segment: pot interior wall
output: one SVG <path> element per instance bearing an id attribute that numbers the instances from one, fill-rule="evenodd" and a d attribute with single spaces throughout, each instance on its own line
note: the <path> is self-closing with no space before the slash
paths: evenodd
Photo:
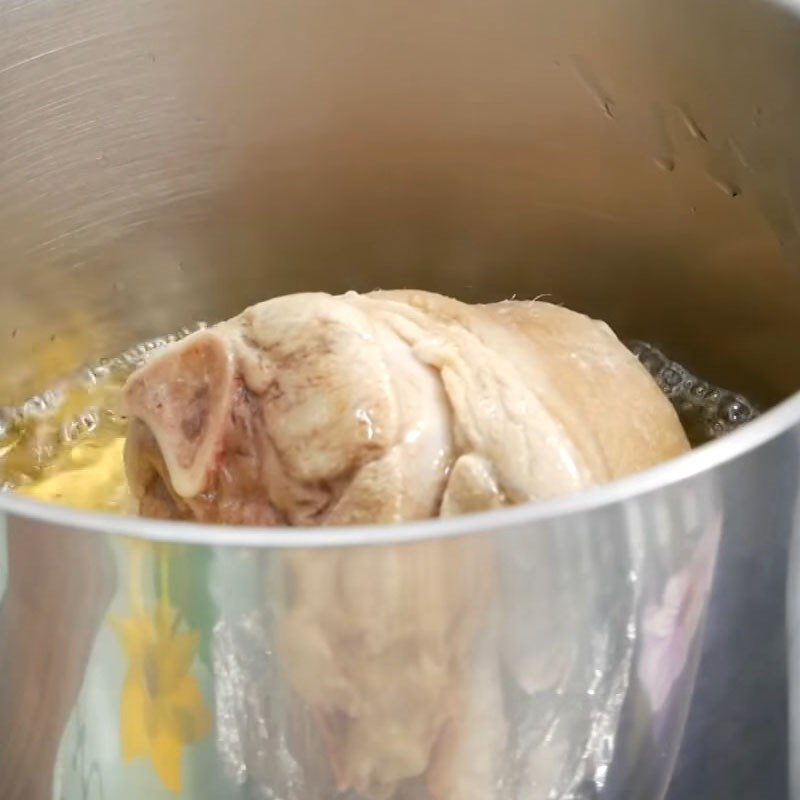
<path id="1" fill-rule="evenodd" d="M 81 363 L 199 319 L 219 319 L 268 296 L 291 291 L 422 287 L 477 301 L 543 295 L 606 319 L 623 335 L 651 340 L 704 376 L 769 404 L 800 387 L 800 361 L 786 357 L 800 345 L 800 106 L 796 103 L 800 65 L 799 18 L 778 4 L 748 0 L 701 4 L 687 0 L 507 0 L 501 3 L 449 0 L 436 4 L 238 0 L 233 5 L 204 0 L 81 0 L 39 4 L 13 1 L 0 9 L 0 267 L 0 339 L 5 355 L 0 404 L 16 402 Z"/>

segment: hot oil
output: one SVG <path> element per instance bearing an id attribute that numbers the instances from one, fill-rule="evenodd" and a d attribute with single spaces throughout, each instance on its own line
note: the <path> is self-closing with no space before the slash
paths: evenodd
<path id="1" fill-rule="evenodd" d="M 655 380 L 661 390 L 671 401 L 677 412 L 692 446 L 698 446 L 728 434 L 759 415 L 758 407 L 744 396 L 718 387 L 693 374 L 681 364 L 671 360 L 662 352 L 653 346 L 643 342 L 629 342 L 628 346 Z"/>
<path id="2" fill-rule="evenodd" d="M 104 360 L 66 380 L 52 389 L 28 401 L 18 408 L 0 409 L 0 487 L 33 498 L 79 509 L 117 514 L 134 513 L 135 506 L 126 481 L 124 469 L 124 446 L 127 424 L 121 405 L 121 391 L 128 376 L 145 361 L 151 353 L 192 333 L 193 329 L 184 329 L 175 334 L 142 343 L 114 358 Z"/>
<path id="3" fill-rule="evenodd" d="M 17 408 L 0 410 L 0 487 L 33 498 L 79 509 L 118 514 L 135 513 L 135 506 L 125 478 L 123 453 L 127 422 L 121 408 L 121 390 L 128 376 L 153 352 L 192 333 L 192 329 L 184 329 L 175 334 L 145 342 L 114 358 L 102 361 Z M 677 409 L 693 447 L 728 433 L 757 416 L 757 408 L 742 396 L 715 386 L 699 378 L 649 344 L 634 342 L 629 346 Z"/>
<path id="4" fill-rule="evenodd" d="M 124 474 L 123 451 L 126 424 L 118 403 L 123 377 L 115 374 L 94 384 L 61 387 L 49 396 L 32 401 L 14 413 L 6 424 L 6 431 L 1 444 L 0 478 L 4 487 L 27 496 L 84 510 L 124 513 L 132 509 Z"/>

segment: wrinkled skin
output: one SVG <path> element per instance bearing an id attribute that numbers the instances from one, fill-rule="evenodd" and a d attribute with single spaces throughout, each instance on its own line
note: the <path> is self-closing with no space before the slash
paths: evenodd
<path id="1" fill-rule="evenodd" d="M 380 292 L 367 295 L 295 295 L 271 300 L 166 349 L 131 377 L 124 394 L 132 424 L 126 450 L 127 472 L 143 515 L 235 524 L 299 526 L 390 523 L 473 512 L 562 495 L 648 467 L 689 448 L 676 415 L 651 378 L 604 324 L 539 301 L 472 306 L 424 292 Z M 285 557 L 289 588 L 280 646 L 290 681 L 317 719 L 337 787 L 379 798 L 391 797 L 405 781 L 421 778 L 434 798 L 490 798 L 496 780 L 494 755 L 502 749 L 505 735 L 491 632 L 494 563 L 490 539 L 437 541 L 405 546 L 292 552 Z"/>

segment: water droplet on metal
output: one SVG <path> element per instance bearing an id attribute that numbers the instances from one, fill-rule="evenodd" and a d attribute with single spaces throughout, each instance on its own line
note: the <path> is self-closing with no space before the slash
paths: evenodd
<path id="1" fill-rule="evenodd" d="M 666 172 L 673 172 L 676 168 L 675 152 L 664 112 L 658 105 L 652 109 L 651 122 L 651 133 L 653 144 L 654 160 L 657 167 Z"/>
<path id="2" fill-rule="evenodd" d="M 667 157 L 656 157 L 655 162 L 656 166 L 663 171 L 668 172 L 674 172 L 676 165 L 674 159 Z"/>
<path id="3" fill-rule="evenodd" d="M 678 107 L 679 114 L 691 136 L 695 139 L 703 142 L 707 142 L 708 138 L 705 132 L 696 121 L 685 109 Z"/>
<path id="4" fill-rule="evenodd" d="M 711 179 L 714 185 L 731 198 L 737 198 L 741 193 L 741 187 L 737 184 L 718 178 L 712 176 Z"/>
<path id="5" fill-rule="evenodd" d="M 578 57 L 572 57 L 572 63 L 578 77 L 604 114 L 610 119 L 615 119 L 614 101 L 604 89 L 594 73 L 588 65 L 583 60 Z"/>
<path id="6" fill-rule="evenodd" d="M 746 169 L 752 171 L 750 164 L 742 149 L 734 139 L 730 138 L 728 140 L 728 147 L 738 163 Z"/>

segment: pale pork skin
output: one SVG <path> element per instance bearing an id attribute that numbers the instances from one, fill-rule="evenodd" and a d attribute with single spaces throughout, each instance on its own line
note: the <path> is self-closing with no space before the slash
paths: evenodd
<path id="1" fill-rule="evenodd" d="M 463 514 L 562 495 L 654 465 L 688 450 L 688 443 L 672 407 L 640 364 L 605 324 L 540 301 L 473 306 L 422 291 L 390 291 L 359 295 L 300 294 L 269 300 L 163 350 L 130 378 L 124 394 L 131 423 L 125 458 L 130 482 L 144 515 L 230 524 L 306 526 L 389 523 Z M 435 799 L 484 800 L 495 793 L 497 761 L 505 736 L 491 619 L 495 571 L 490 537 L 472 540 L 434 541 L 404 546 L 290 552 L 285 558 L 289 587 L 279 649 L 292 685 L 317 719 L 337 787 L 382 800 L 410 781 L 422 781 Z"/>

